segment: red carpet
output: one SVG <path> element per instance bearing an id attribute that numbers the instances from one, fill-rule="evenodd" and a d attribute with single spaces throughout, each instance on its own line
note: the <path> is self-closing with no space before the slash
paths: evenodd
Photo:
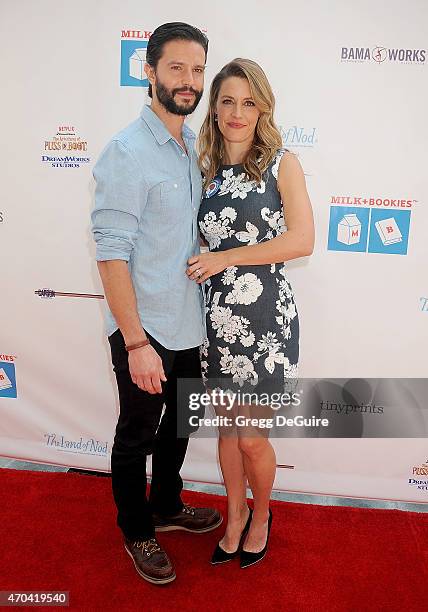
<path id="1" fill-rule="evenodd" d="M 207 561 L 224 528 L 199 536 L 183 532 L 159 533 L 159 539 L 176 565 L 177 581 L 164 587 L 152 586 L 137 575 L 130 559 L 123 548 L 119 531 L 116 527 L 109 478 L 61 473 L 44 473 L 0 469 L 1 531 L 0 590 L 70 590 L 70 610 L 156 611 L 163 610 L 229 610 L 233 607 L 250 611 L 257 610 L 282 609 L 288 612 L 333 611 L 422 611 L 427 609 L 428 515 L 398 511 L 316 506 L 272 501 L 273 523 L 268 556 L 258 565 L 242 571 L 235 560 L 223 566 L 211 567 Z M 184 491 L 183 498 L 194 505 L 214 505 L 224 512 L 225 498 Z"/>

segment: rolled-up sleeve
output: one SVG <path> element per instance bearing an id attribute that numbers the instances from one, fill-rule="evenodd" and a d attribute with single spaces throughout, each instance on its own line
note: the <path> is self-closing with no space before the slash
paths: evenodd
<path id="1" fill-rule="evenodd" d="M 92 224 L 92 231 L 96 245 L 96 260 L 101 261 L 118 259 L 128 261 L 134 246 L 138 233 L 138 228 L 147 199 L 148 192 L 141 167 L 125 144 L 117 140 L 112 140 L 101 154 L 94 168 L 93 173 L 96 182 L 95 199 L 95 206 L 91 216 Z"/>

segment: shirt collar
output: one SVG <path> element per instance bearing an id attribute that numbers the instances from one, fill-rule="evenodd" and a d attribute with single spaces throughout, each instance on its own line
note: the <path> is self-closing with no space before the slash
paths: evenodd
<path id="1" fill-rule="evenodd" d="M 142 110 L 141 117 L 145 122 L 159 144 L 162 145 L 169 141 L 169 140 L 174 138 L 167 129 L 165 125 L 151 108 L 150 105 L 145 105 Z M 182 134 L 184 138 L 191 139 L 195 139 L 196 137 L 194 133 L 187 125 L 183 124 Z"/>

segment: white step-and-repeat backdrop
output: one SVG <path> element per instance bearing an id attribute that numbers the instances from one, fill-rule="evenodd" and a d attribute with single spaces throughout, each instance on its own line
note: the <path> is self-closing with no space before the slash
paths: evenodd
<path id="1" fill-rule="evenodd" d="M 113 134 L 137 117 L 147 97 L 142 72 L 148 37 L 156 26 L 167 21 L 186 21 L 206 30 L 210 40 L 206 91 L 215 72 L 237 55 L 258 61 L 266 71 L 277 98 L 277 121 L 282 128 L 286 145 L 300 156 L 314 209 L 317 233 L 316 247 L 312 257 L 289 264 L 289 276 L 296 292 L 301 321 L 301 375 L 316 378 L 427 377 L 428 313 L 427 240 L 427 35 L 428 5 L 421 0 L 406 3 L 396 0 L 266 1 L 142 3 L 138 0 L 114 1 L 1 0 L 0 35 L 2 72 L 0 242 L 1 249 L 0 410 L 0 455 L 107 471 L 118 405 L 108 346 L 103 329 L 103 290 L 97 272 L 89 223 L 94 191 L 92 168 L 101 150 Z M 342 420 L 360 418 L 361 426 L 378 432 L 378 438 L 292 438 L 274 441 L 279 465 L 275 487 L 286 490 L 428 502 L 428 446 L 424 438 L 413 437 L 422 425 L 425 396 L 417 407 L 403 395 L 398 416 L 385 410 L 339 415 Z M 219 483 L 215 439 L 193 439 L 182 474 L 188 479 Z M 206 95 L 188 124 L 198 131 L 206 109 Z M 395 417 L 406 438 L 382 438 Z"/>

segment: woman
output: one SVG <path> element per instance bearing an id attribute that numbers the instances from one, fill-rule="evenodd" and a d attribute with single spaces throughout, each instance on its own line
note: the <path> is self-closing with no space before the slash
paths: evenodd
<path id="1" fill-rule="evenodd" d="M 236 59 L 224 66 L 211 85 L 208 113 L 201 129 L 199 143 L 200 165 L 205 178 L 205 190 L 198 218 L 202 236 L 209 245 L 209 252 L 190 258 L 187 275 L 198 283 L 206 283 L 207 340 L 201 351 L 204 374 L 209 389 L 221 388 L 233 390 L 284 390 L 288 378 L 297 376 L 299 329 L 293 294 L 285 272 L 284 261 L 312 254 L 314 239 L 313 216 L 302 170 L 296 157 L 282 147 L 281 135 L 273 120 L 274 96 L 263 70 L 252 60 Z M 236 435 L 227 435 L 226 428 L 220 429 L 219 456 L 228 498 L 228 521 L 226 531 L 213 554 L 212 563 L 226 562 L 240 552 L 241 568 L 254 564 L 265 556 L 272 517 L 269 504 L 276 468 L 275 452 L 262 428 L 236 427 Z M 263 410 L 260 406 L 237 404 L 233 414 L 260 415 Z M 246 503 L 246 477 L 252 490 L 254 502 L 252 512 Z"/>

